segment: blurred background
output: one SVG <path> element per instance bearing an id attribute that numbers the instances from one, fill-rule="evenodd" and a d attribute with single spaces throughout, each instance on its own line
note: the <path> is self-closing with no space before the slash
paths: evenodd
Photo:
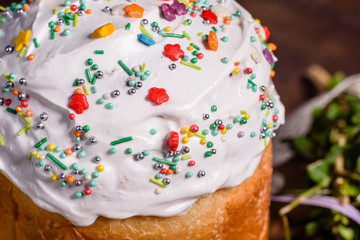
<path id="1" fill-rule="evenodd" d="M 237 0 L 240 4 L 248 10 L 254 17 L 261 20 L 261 24 L 269 27 L 271 34 L 269 42 L 274 42 L 277 46 L 275 53 L 279 60 L 275 68 L 276 74 L 274 81 L 277 89 L 286 108 L 287 117 L 298 107 L 309 99 L 319 94 L 318 90 L 308 81 L 303 77 L 306 70 L 311 64 L 319 64 L 331 73 L 342 70 L 347 76 L 360 73 L 360 0 L 298 0 L 294 1 L 284 0 Z M 285 176 L 286 181 L 284 190 L 300 189 L 304 187 L 305 177 L 307 175 L 303 158 L 297 156 L 274 170 L 280 172 Z M 291 228 L 292 239 L 307 239 L 305 235 L 305 226 L 309 218 L 310 207 L 300 206 L 289 214 L 289 220 Z M 280 203 L 271 203 L 271 217 L 270 240 L 284 239 L 282 223 L 278 214 L 279 209 L 286 204 Z"/>
<path id="2" fill-rule="evenodd" d="M 256 18 L 260 19 L 262 24 L 269 27 L 271 34 L 269 42 L 275 43 L 277 47 L 275 54 L 279 60 L 275 68 L 276 74 L 274 81 L 277 89 L 286 108 L 287 117 L 298 107 L 309 99 L 319 94 L 318 90 L 308 81 L 304 77 L 305 70 L 312 64 L 319 64 L 331 73 L 341 70 L 348 76 L 360 72 L 360 0 L 270 0 L 236 0 L 243 6 Z M 286 180 L 284 190 L 304 188 L 306 172 L 305 166 L 306 160 L 298 156 L 276 168 L 275 171 L 282 173 Z M 293 239 L 306 239 L 305 232 L 305 226 L 308 220 L 310 207 L 300 206 L 289 214 L 289 220 Z M 271 208 L 270 240 L 284 239 L 282 224 L 277 212 L 284 204 L 272 203 Z M 5 0 L 0 0 L 0 5 L 8 5 L 13 1 Z"/>

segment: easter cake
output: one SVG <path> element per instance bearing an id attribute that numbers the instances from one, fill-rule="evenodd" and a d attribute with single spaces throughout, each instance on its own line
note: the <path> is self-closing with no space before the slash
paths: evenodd
<path id="1" fill-rule="evenodd" d="M 114 1 L 27 0 L 0 8 L 0 81 L 2 85 L 0 96 L 0 199 L 1 239 L 267 239 L 272 150 L 271 138 L 275 137 L 274 130 L 284 122 L 284 109 L 273 83 L 276 45 L 268 42 L 270 31 L 233 0 Z"/>

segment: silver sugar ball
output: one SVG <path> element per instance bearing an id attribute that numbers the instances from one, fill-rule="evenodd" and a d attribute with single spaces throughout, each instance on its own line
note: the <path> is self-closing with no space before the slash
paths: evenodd
<path id="1" fill-rule="evenodd" d="M 142 19 L 141 21 L 141 25 L 147 25 L 148 24 L 148 20 L 146 19 Z"/>
<path id="2" fill-rule="evenodd" d="M 203 114 L 203 119 L 206 120 L 210 118 L 210 115 L 208 114 Z"/>
<path id="3" fill-rule="evenodd" d="M 265 133 L 261 133 L 260 135 L 260 139 L 262 139 L 266 138 L 266 134 Z"/>
<path id="4" fill-rule="evenodd" d="M 243 131 L 239 131 L 237 135 L 239 137 L 237 138 L 242 138 L 244 136 L 244 132 Z"/>
<path id="5" fill-rule="evenodd" d="M 19 81 L 20 84 L 23 85 L 27 85 L 27 81 L 26 78 L 20 78 Z"/>
<path id="6" fill-rule="evenodd" d="M 140 154 L 139 152 L 136 156 L 137 160 L 143 160 L 145 156 L 144 155 L 142 152 Z"/>
<path id="7" fill-rule="evenodd" d="M 160 28 L 159 26 L 155 26 L 151 29 L 155 32 L 157 32 L 161 29 Z"/>
<path id="8" fill-rule="evenodd" d="M 99 163 L 101 161 L 101 157 L 99 156 L 95 156 L 94 158 L 94 162 L 97 163 Z"/>
<path id="9" fill-rule="evenodd" d="M 45 112 L 44 112 L 40 114 L 40 118 L 43 122 L 44 121 L 48 120 L 48 116 L 49 117 L 47 113 Z"/>
<path id="10" fill-rule="evenodd" d="M 216 149 L 211 149 L 212 154 L 216 154 L 217 153 Z"/>
<path id="11" fill-rule="evenodd" d="M 81 9 L 79 9 L 78 14 L 81 16 L 85 15 L 85 10 Z"/>
<path id="12" fill-rule="evenodd" d="M 266 89 L 267 88 L 263 85 L 260 87 L 260 91 L 264 92 Z"/>
<path id="13" fill-rule="evenodd" d="M 73 173 L 76 174 L 80 174 L 80 171 L 79 170 L 75 170 L 74 168 Z"/>
<path id="14" fill-rule="evenodd" d="M 64 21 L 62 18 L 58 19 L 57 24 L 57 25 L 61 26 L 64 22 Z"/>
<path id="15" fill-rule="evenodd" d="M 205 177 L 206 173 L 204 170 L 200 170 L 198 173 L 198 176 L 201 177 Z"/>
<path id="16" fill-rule="evenodd" d="M 202 12 L 207 10 L 209 9 L 205 6 L 203 6 L 200 8 L 200 12 Z"/>
<path id="17" fill-rule="evenodd" d="M 136 90 L 137 89 L 140 89 L 142 87 L 142 83 L 141 82 L 137 82 L 135 85 Z"/>
<path id="18" fill-rule="evenodd" d="M 17 97 L 21 102 L 21 100 L 25 100 L 27 98 L 27 94 L 25 93 L 20 93 L 20 95 L 19 93 Z"/>
<path id="19" fill-rule="evenodd" d="M 180 151 L 175 151 L 174 154 L 176 156 L 180 156 Z"/>
<path id="20" fill-rule="evenodd" d="M 5 51 L 7 54 L 11 54 L 14 50 L 14 47 L 9 45 L 5 47 Z"/>
<path id="21" fill-rule="evenodd" d="M 190 148 L 186 146 L 183 146 L 181 149 L 182 153 L 187 154 L 190 152 Z"/>
<path id="22" fill-rule="evenodd" d="M 135 94 L 136 93 L 136 89 L 132 88 L 128 90 L 128 94 L 131 95 Z"/>
<path id="23" fill-rule="evenodd" d="M 0 98 L 0 105 L 1 107 L 4 103 L 5 102 L 4 98 Z"/>
<path id="24" fill-rule="evenodd" d="M 172 70 L 176 69 L 176 64 L 173 63 L 169 65 L 169 69 Z"/>
<path id="25" fill-rule="evenodd" d="M 79 79 L 77 83 L 78 86 L 81 86 L 85 84 L 85 80 L 83 79 Z"/>
<path id="26" fill-rule="evenodd" d="M 206 25 L 210 25 L 211 23 L 212 22 L 208 19 L 207 19 L 202 22 Z"/>
<path id="27" fill-rule="evenodd" d="M 77 143 L 74 145 L 74 151 L 80 151 L 82 147 L 81 144 Z"/>
<path id="28" fill-rule="evenodd" d="M 167 154 L 166 158 L 170 158 L 174 157 L 174 152 L 170 151 L 168 151 Z"/>
<path id="29" fill-rule="evenodd" d="M 267 126 L 262 126 L 260 131 L 262 132 L 266 132 L 268 130 Z"/>
<path id="30" fill-rule="evenodd" d="M 97 144 L 98 142 L 97 138 L 93 136 L 93 137 L 90 138 L 90 143 L 93 144 Z"/>
<path id="31" fill-rule="evenodd" d="M 274 104 L 273 103 L 269 103 L 269 107 L 272 108 L 274 108 Z"/>
<path id="32" fill-rule="evenodd" d="M 7 83 L 6 81 L 6 86 L 12 88 L 14 87 L 14 83 L 9 81 Z"/>
<path id="33" fill-rule="evenodd" d="M 44 129 L 44 124 L 42 122 L 39 122 L 36 124 L 36 128 L 40 129 Z"/>
<path id="34" fill-rule="evenodd" d="M 118 90 L 114 90 L 111 95 L 114 97 L 116 97 L 120 96 L 120 91 Z"/>
<path id="35" fill-rule="evenodd" d="M 104 73 L 100 70 L 98 70 L 95 74 L 98 78 L 102 79 L 104 77 Z"/>
<path id="36" fill-rule="evenodd" d="M 102 10 L 106 13 L 109 13 L 111 10 L 112 9 L 108 6 L 107 6 Z"/>
<path id="37" fill-rule="evenodd" d="M 269 101 L 268 103 L 267 101 L 265 104 L 266 107 L 269 107 L 270 105 Z"/>
<path id="38" fill-rule="evenodd" d="M 274 131 L 271 136 L 271 138 L 272 138 L 276 137 L 276 133 Z"/>
<path id="39" fill-rule="evenodd" d="M 44 166 L 44 170 L 47 172 L 51 171 L 52 168 L 51 165 L 47 164 Z"/>
<path id="40" fill-rule="evenodd" d="M 170 183 L 170 179 L 168 178 L 164 178 L 163 181 L 164 184 L 169 185 Z"/>
<path id="41" fill-rule="evenodd" d="M 82 180 L 76 180 L 75 185 L 77 186 L 81 186 L 83 184 Z"/>
<path id="42" fill-rule="evenodd" d="M 82 132 L 83 130 L 82 126 L 79 125 L 75 127 L 75 130 L 78 132 Z"/>
<path id="43" fill-rule="evenodd" d="M 24 9 L 17 9 L 16 12 L 18 15 L 22 15 L 24 11 L 22 10 Z"/>
<path id="44" fill-rule="evenodd" d="M 223 124 L 223 121 L 221 119 L 217 119 L 215 122 L 215 124 L 219 126 Z"/>
<path id="45" fill-rule="evenodd" d="M 66 178 L 66 174 L 64 173 L 62 173 L 58 176 L 62 179 L 65 179 Z"/>
<path id="46" fill-rule="evenodd" d="M 163 164 L 161 163 L 157 163 L 154 165 L 154 169 L 159 170 L 157 169 L 162 169 L 163 168 Z"/>

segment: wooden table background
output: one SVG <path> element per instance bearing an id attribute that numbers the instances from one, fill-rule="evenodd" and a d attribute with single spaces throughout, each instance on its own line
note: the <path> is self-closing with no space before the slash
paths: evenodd
<path id="1" fill-rule="evenodd" d="M 275 55 L 280 59 L 275 69 L 276 73 L 274 80 L 277 89 L 286 108 L 287 114 L 291 113 L 294 109 L 308 99 L 317 94 L 316 89 L 302 79 L 303 73 L 308 66 L 314 63 L 320 64 L 332 73 L 339 70 L 343 71 L 348 75 L 360 73 L 360 0 L 259 0 L 236 0 L 241 4 L 256 18 L 260 19 L 263 25 L 267 25 L 271 32 L 270 42 L 274 42 L 278 47 Z M 302 187 L 302 182 L 297 180 L 303 178 L 305 174 L 301 160 L 296 159 L 278 168 L 287 178 L 286 188 L 291 189 L 297 187 Z M 290 223 L 292 227 L 293 239 L 305 239 L 304 232 L 304 226 L 306 219 L 304 208 L 294 211 L 290 216 Z M 271 208 L 271 223 L 270 240 L 282 239 L 282 233 L 281 224 L 276 214 L 281 204 L 273 204 Z M 8 5 L 12 1 L 6 0 L 1 0 L 0 5 Z"/>

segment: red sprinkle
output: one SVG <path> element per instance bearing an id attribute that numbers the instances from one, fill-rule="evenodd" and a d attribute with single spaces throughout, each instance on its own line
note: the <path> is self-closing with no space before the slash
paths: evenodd
<path id="1" fill-rule="evenodd" d="M 225 129 L 225 125 L 221 124 L 223 125 L 218 126 L 218 129 L 221 130 Z"/>
<path id="2" fill-rule="evenodd" d="M 204 54 L 203 53 L 199 53 L 197 56 L 197 58 L 201 60 L 202 58 L 203 60 Z"/>
<path id="3" fill-rule="evenodd" d="M 177 132 L 173 131 L 171 131 L 168 137 L 167 141 L 167 145 L 171 151 L 176 151 L 178 147 L 179 143 L 179 134 Z"/>
<path id="4" fill-rule="evenodd" d="M 273 121 L 276 121 L 274 122 L 278 121 L 278 116 L 277 115 L 273 115 Z"/>
<path id="5" fill-rule="evenodd" d="M 195 124 L 194 124 L 190 126 L 190 131 L 194 133 L 198 132 L 199 131 L 199 127 Z"/>
<path id="6" fill-rule="evenodd" d="M 246 74 L 251 74 L 253 72 L 252 68 L 246 68 L 245 70 Z"/>
<path id="7" fill-rule="evenodd" d="M 166 174 L 167 170 L 166 168 L 162 168 L 160 171 L 160 173 L 165 174 Z"/>
<path id="8" fill-rule="evenodd" d="M 86 195 L 90 195 L 92 192 L 91 188 L 86 188 L 84 191 L 84 192 Z"/>
<path id="9" fill-rule="evenodd" d="M 191 12 L 190 15 L 192 17 L 196 17 L 196 14 L 193 12 Z"/>
<path id="10" fill-rule="evenodd" d="M 75 11 L 79 8 L 75 5 L 71 5 L 70 8 L 72 11 Z"/>
<path id="11" fill-rule="evenodd" d="M 9 106 L 11 104 L 12 100 L 10 99 L 6 99 L 4 102 L 6 106 Z"/>
<path id="12" fill-rule="evenodd" d="M 259 97 L 260 102 L 261 101 L 265 100 L 265 95 L 264 94 L 260 94 Z"/>
<path id="13" fill-rule="evenodd" d="M 87 99 L 85 94 L 74 94 L 71 96 L 71 100 L 69 104 L 69 107 L 74 110 L 77 114 L 81 114 L 86 110 L 89 108 L 89 103 L 88 105 Z"/>
<path id="14" fill-rule="evenodd" d="M 167 44 L 165 47 L 164 55 L 169 58 L 173 61 L 177 61 L 178 59 L 183 57 L 184 56 L 184 52 L 181 48 L 179 44 L 173 44 L 175 45 Z"/>
<path id="15" fill-rule="evenodd" d="M 69 116 L 70 119 L 73 120 L 75 119 L 75 114 L 74 113 L 70 113 Z"/>
<path id="16" fill-rule="evenodd" d="M 158 88 L 154 87 L 150 89 L 150 92 L 148 96 L 148 99 L 152 101 L 157 105 L 161 105 L 163 103 L 168 101 L 169 99 L 169 98 L 168 94 L 167 94 L 165 89 L 161 88 Z"/>
<path id="17" fill-rule="evenodd" d="M 195 161 L 194 160 L 190 160 L 188 163 L 189 166 L 194 166 L 195 165 Z"/>
<path id="18" fill-rule="evenodd" d="M 28 101 L 27 100 L 23 100 L 22 99 L 21 104 L 23 107 L 27 107 L 28 105 Z"/>

